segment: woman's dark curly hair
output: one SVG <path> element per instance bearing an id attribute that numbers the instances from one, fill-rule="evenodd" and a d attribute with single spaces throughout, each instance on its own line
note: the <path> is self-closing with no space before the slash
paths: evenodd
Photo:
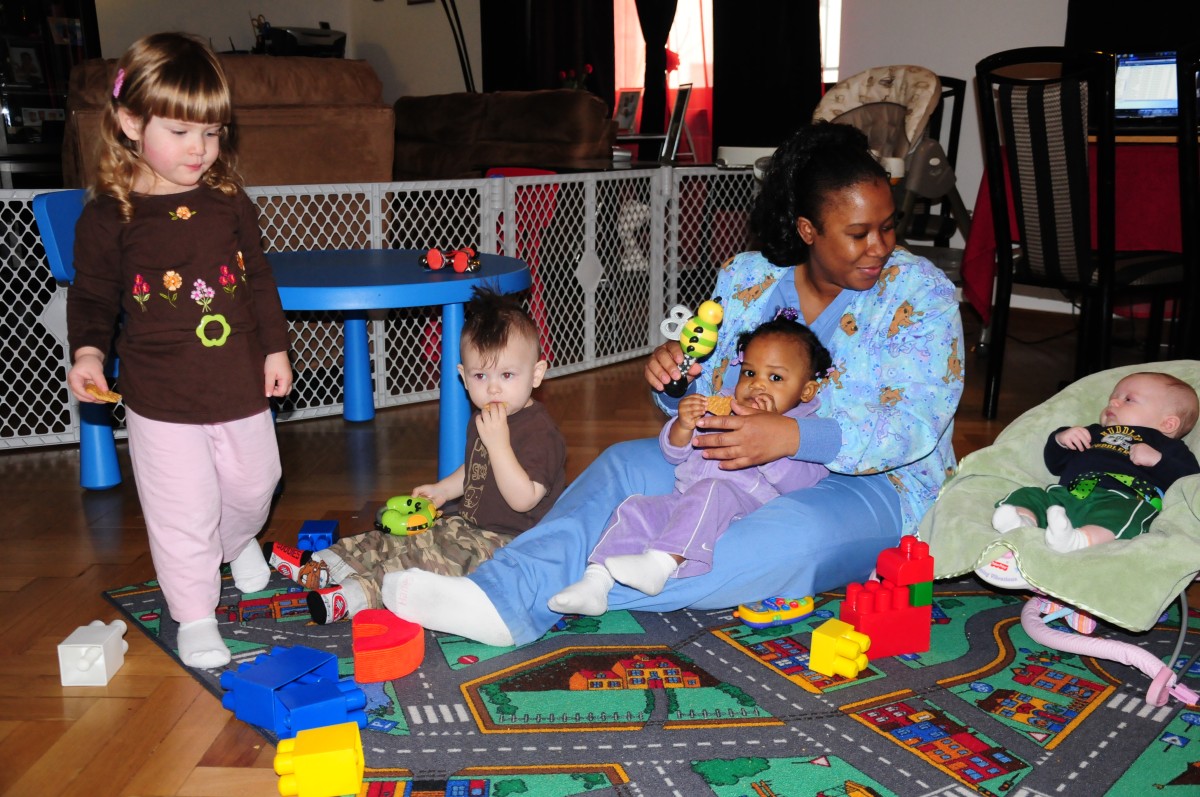
<path id="1" fill-rule="evenodd" d="M 740 335 L 737 342 L 737 353 L 742 354 L 751 342 L 759 337 L 770 335 L 780 335 L 792 338 L 808 352 L 810 364 L 813 370 L 812 377 L 819 380 L 824 377 L 832 365 L 831 355 L 812 330 L 800 322 L 781 314 L 774 319 Z"/>
<path id="2" fill-rule="evenodd" d="M 823 224 L 825 205 L 829 194 L 862 183 L 888 179 L 887 173 L 869 152 L 868 139 L 860 130 L 848 125 L 819 121 L 798 130 L 775 152 L 765 173 L 762 186 L 751 211 L 750 225 L 759 249 L 768 260 L 778 266 L 790 266 L 805 262 L 808 257 L 808 247 L 800 237 L 796 227 L 796 219 L 806 217 L 820 230 Z"/>

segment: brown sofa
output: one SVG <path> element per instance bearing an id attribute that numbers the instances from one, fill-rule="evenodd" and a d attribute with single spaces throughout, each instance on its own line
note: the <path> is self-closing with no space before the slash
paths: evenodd
<path id="1" fill-rule="evenodd" d="M 382 84 L 367 61 L 255 55 L 220 55 L 233 92 L 239 170 L 248 185 L 279 185 L 320 183 L 385 182 L 392 179 L 394 111 L 382 100 Z M 72 70 L 67 104 L 68 116 L 62 155 L 65 186 L 84 187 L 94 171 L 101 114 L 110 97 L 115 69 L 114 60 L 92 59 Z"/>
<path id="2" fill-rule="evenodd" d="M 489 168 L 499 166 L 552 166 L 580 160 L 611 158 L 617 130 L 604 102 L 590 92 L 566 89 L 551 90 L 472 93 L 401 97 L 394 105 L 396 121 L 393 178 L 397 180 L 476 178 Z"/>

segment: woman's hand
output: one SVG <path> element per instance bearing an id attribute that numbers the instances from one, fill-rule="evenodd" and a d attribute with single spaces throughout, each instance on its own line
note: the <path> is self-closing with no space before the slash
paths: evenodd
<path id="1" fill-rule="evenodd" d="M 697 423 L 697 429 L 702 433 L 693 440 L 693 447 L 703 450 L 705 459 L 719 460 L 721 470 L 736 470 L 755 466 L 792 456 L 799 449 L 800 437 L 799 428 L 795 419 L 782 415 L 744 406 L 735 401 L 732 405 L 734 416 L 704 416 Z"/>
<path id="2" fill-rule="evenodd" d="M 666 384 L 681 377 L 680 366 L 684 358 L 680 344 L 676 339 L 662 344 L 653 351 L 647 360 L 644 371 L 647 382 L 653 390 L 661 392 Z M 688 378 L 693 379 L 701 373 L 702 366 L 694 361 L 688 370 Z"/>

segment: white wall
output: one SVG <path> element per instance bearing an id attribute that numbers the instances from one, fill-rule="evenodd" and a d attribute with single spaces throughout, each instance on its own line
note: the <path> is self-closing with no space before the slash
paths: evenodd
<path id="1" fill-rule="evenodd" d="M 347 57 L 368 60 L 383 82 L 383 101 L 390 103 L 404 94 L 433 94 L 462 91 L 465 87 L 451 29 L 440 1 L 409 5 L 406 0 L 259 0 L 253 3 L 229 2 L 162 2 L 158 0 L 96 0 L 102 55 L 117 58 L 138 37 L 159 31 L 180 30 L 208 38 L 217 51 L 250 49 L 255 41 L 250 20 L 260 14 L 274 25 L 316 28 L 322 20 L 347 34 Z M 476 85 L 482 86 L 479 0 L 456 0 Z"/>
<path id="2" fill-rule="evenodd" d="M 924 66 L 939 74 L 957 77 L 968 81 L 956 175 L 966 207 L 972 208 L 983 172 L 982 143 L 979 132 L 974 76 L 976 62 L 993 53 L 1016 47 L 1063 44 L 1065 33 L 1068 0 L 855 0 L 843 0 L 840 73 L 843 78 L 872 67 L 893 64 L 914 64 Z"/>

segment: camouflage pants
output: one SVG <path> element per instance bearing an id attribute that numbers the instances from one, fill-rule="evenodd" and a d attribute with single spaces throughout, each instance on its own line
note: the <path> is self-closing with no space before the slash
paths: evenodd
<path id="1" fill-rule="evenodd" d="M 511 541 L 514 536 L 481 529 L 455 514 L 439 518 L 427 531 L 409 536 L 396 536 L 382 531 L 372 531 L 340 539 L 327 550 L 339 557 L 356 572 L 342 582 L 356 581 L 366 595 L 368 608 L 383 608 L 380 591 L 383 576 L 387 573 L 413 568 L 450 576 L 462 576 L 470 573 L 483 562 L 491 558 L 494 552 Z"/>

